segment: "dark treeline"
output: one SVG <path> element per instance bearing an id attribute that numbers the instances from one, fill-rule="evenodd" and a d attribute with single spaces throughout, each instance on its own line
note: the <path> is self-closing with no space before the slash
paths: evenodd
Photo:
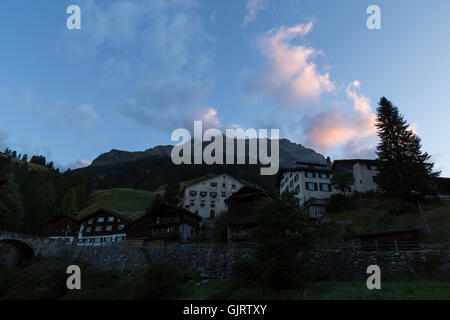
<path id="1" fill-rule="evenodd" d="M 169 157 L 150 156 L 143 159 L 139 160 L 116 164 L 89 167 L 77 170 L 76 171 L 84 174 L 96 180 L 99 189 L 105 189 L 117 187 L 134 188 L 153 191 L 157 188 L 170 182 L 170 180 L 175 179 L 181 182 L 186 181 L 210 174 L 216 174 L 227 173 L 236 178 L 245 180 L 259 185 L 275 193 L 276 195 L 275 182 L 276 176 L 260 176 L 260 165 L 192 165 L 174 165 Z"/>
<path id="2" fill-rule="evenodd" d="M 0 171 L 4 177 L 6 182 L 0 190 L 0 229 L 31 234 L 39 234 L 42 230 L 53 217 L 63 214 L 72 215 L 86 206 L 87 197 L 95 188 L 94 182 L 81 174 L 69 170 L 63 173 L 53 167 L 53 162 L 47 163 L 44 156 L 32 156 L 33 162 L 28 163 L 23 157 L 18 161 L 20 157 L 14 157 L 12 152 L 0 157 Z M 41 166 L 33 166 L 29 163 L 38 164 Z"/>

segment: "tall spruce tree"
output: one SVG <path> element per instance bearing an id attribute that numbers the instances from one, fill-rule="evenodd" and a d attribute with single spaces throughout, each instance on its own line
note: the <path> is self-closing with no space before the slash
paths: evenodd
<path id="1" fill-rule="evenodd" d="M 421 139 L 410 128 L 406 121 L 397 108 L 386 98 L 382 96 L 377 109 L 377 116 L 376 125 L 380 139 L 377 149 L 379 174 L 376 181 L 381 190 L 390 196 L 408 199 L 414 197 L 413 193 L 418 193 L 422 196 L 435 192 L 433 178 L 439 175 L 439 172 L 433 172 L 434 164 L 430 161 L 430 154 L 421 152 Z"/>

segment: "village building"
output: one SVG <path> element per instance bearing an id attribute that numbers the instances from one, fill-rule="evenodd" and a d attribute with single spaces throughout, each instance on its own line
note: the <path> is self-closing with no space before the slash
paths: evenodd
<path id="1" fill-rule="evenodd" d="M 64 240 L 69 243 L 72 243 L 77 236 L 78 232 L 78 223 L 75 218 L 68 215 L 61 215 L 54 218 L 49 221 L 47 226 L 41 233 L 41 235 L 47 237 L 51 239 Z"/>
<path id="2" fill-rule="evenodd" d="M 242 188 L 244 183 L 227 174 L 212 174 L 186 183 L 182 191 L 182 198 L 181 205 L 187 210 L 203 218 L 206 225 L 213 224 L 214 218 L 223 212 L 227 212 L 225 201 L 228 197 Z"/>
<path id="3" fill-rule="evenodd" d="M 233 243 L 243 243 L 251 241 L 251 230 L 256 224 L 255 218 L 257 205 L 263 200 L 273 196 L 269 191 L 265 190 L 258 186 L 247 184 L 238 191 L 230 196 L 225 201 L 228 207 L 229 223 L 229 229 L 228 240 Z"/>
<path id="4" fill-rule="evenodd" d="M 277 185 L 279 185 L 280 190 L 280 194 L 287 192 L 292 192 L 299 200 L 299 205 L 303 207 L 311 199 L 328 199 L 336 191 L 332 189 L 330 180 L 332 173 L 332 171 L 329 164 L 301 162 L 297 162 L 295 168 L 281 169 L 278 176 Z M 320 218 L 321 214 L 318 213 L 322 210 L 322 205 L 316 205 L 310 202 L 308 209 L 308 215 L 310 211 L 314 214 L 309 218 Z"/>
<path id="5" fill-rule="evenodd" d="M 350 159 L 348 160 L 335 160 L 332 167 L 333 171 L 342 171 L 352 173 L 355 182 L 353 186 L 354 191 L 365 193 L 371 191 L 375 191 L 379 188 L 376 183 L 376 177 L 378 173 L 377 168 L 377 160 L 359 159 Z"/>
<path id="6" fill-rule="evenodd" d="M 79 221 L 79 228 L 77 237 L 79 246 L 100 246 L 126 240 L 126 233 L 125 231 L 127 227 L 132 221 L 130 218 L 116 212 L 102 208 L 90 214 Z"/>
<path id="7" fill-rule="evenodd" d="M 148 213 L 131 224 L 127 229 L 127 241 L 139 241 L 143 242 L 148 241 L 156 243 L 162 243 L 169 240 L 185 242 L 194 242 L 198 240 L 201 219 L 201 217 L 181 207 L 169 204 L 164 204 L 153 212 Z"/>

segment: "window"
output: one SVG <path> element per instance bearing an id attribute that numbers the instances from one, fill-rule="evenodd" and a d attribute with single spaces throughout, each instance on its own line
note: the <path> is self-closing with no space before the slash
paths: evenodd
<path id="1" fill-rule="evenodd" d="M 234 190 L 236 187 L 236 185 L 233 184 L 232 187 Z"/>
<path id="2" fill-rule="evenodd" d="M 314 191 L 316 190 L 316 186 L 317 186 L 315 183 L 311 182 L 306 182 L 306 189 L 310 191 Z"/>
<path id="3" fill-rule="evenodd" d="M 222 197 L 226 197 L 226 192 L 222 192 L 221 195 Z"/>
<path id="4" fill-rule="evenodd" d="M 296 183 L 299 179 L 299 176 L 297 175 L 295 175 L 294 180 Z"/>
<path id="5" fill-rule="evenodd" d="M 95 229 L 96 232 L 102 231 L 103 227 L 101 226 L 97 226 Z"/>
<path id="6" fill-rule="evenodd" d="M 329 174 L 327 173 L 320 173 L 320 178 L 323 179 L 328 179 L 329 178 Z"/>
<path id="7" fill-rule="evenodd" d="M 190 204 L 190 206 L 195 206 L 195 202 L 193 201 L 191 201 Z"/>
<path id="8" fill-rule="evenodd" d="M 300 190 L 300 187 L 297 185 L 295 189 L 295 191 L 297 194 Z"/>
<path id="9" fill-rule="evenodd" d="M 87 227 L 86 229 L 86 233 L 90 233 L 91 231 L 91 227 Z"/>
<path id="10" fill-rule="evenodd" d="M 211 207 L 215 207 L 215 201 L 211 201 Z"/>
<path id="11" fill-rule="evenodd" d="M 373 171 L 377 170 L 377 167 L 374 165 L 369 165 L 368 168 L 370 170 L 375 170 Z"/>
<path id="12" fill-rule="evenodd" d="M 106 231 L 112 231 L 112 226 L 107 226 L 106 229 Z"/>
<path id="13" fill-rule="evenodd" d="M 320 190 L 325 192 L 329 192 L 331 189 L 329 184 L 323 183 L 321 184 L 320 185 Z"/>
<path id="14" fill-rule="evenodd" d="M 93 219 L 89 219 L 88 222 L 88 224 L 93 224 Z"/>
<path id="15" fill-rule="evenodd" d="M 114 221 L 114 217 L 109 217 L 108 220 L 108 222 L 113 222 Z"/>
<path id="16" fill-rule="evenodd" d="M 210 192 L 210 196 L 214 198 L 217 197 L 217 192 Z"/>
<path id="17" fill-rule="evenodd" d="M 199 193 L 201 194 L 200 195 L 203 197 L 205 197 L 207 194 L 207 192 L 203 191 Z"/>
<path id="18" fill-rule="evenodd" d="M 190 195 L 192 196 L 196 196 L 197 194 L 197 192 L 195 191 L 190 191 Z"/>
<path id="19" fill-rule="evenodd" d="M 99 217 L 97 221 L 98 222 L 104 222 L 104 217 Z"/>
<path id="20" fill-rule="evenodd" d="M 224 183 L 222 183 L 222 187 L 225 188 L 226 186 L 226 184 Z"/>
<path id="21" fill-rule="evenodd" d="M 217 183 L 216 182 L 212 182 L 210 185 L 213 187 L 217 187 Z"/>
<path id="22" fill-rule="evenodd" d="M 314 172 L 305 172 L 305 177 L 310 178 L 315 178 L 315 176 Z"/>
<path id="23" fill-rule="evenodd" d="M 118 230 L 123 230 L 125 226 L 123 225 L 125 224 L 121 224 L 119 225 L 118 226 Z"/>
<path id="24" fill-rule="evenodd" d="M 215 216 L 215 210 L 211 210 L 210 213 L 210 218 L 214 218 Z"/>
<path id="25" fill-rule="evenodd" d="M 205 200 L 201 200 L 201 202 L 200 206 L 203 207 L 205 206 Z"/>

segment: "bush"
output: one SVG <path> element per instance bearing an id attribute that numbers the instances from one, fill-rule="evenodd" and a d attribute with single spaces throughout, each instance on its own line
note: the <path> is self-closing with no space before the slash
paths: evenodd
<path id="1" fill-rule="evenodd" d="M 174 263 L 163 260 L 160 260 L 149 265 L 146 270 L 135 279 L 135 294 L 137 299 L 150 300 L 171 300 L 179 298 L 181 295 L 181 288 L 183 281 L 183 273 Z"/>
<path id="2" fill-rule="evenodd" d="M 417 211 L 417 207 L 414 203 L 398 198 L 390 198 L 392 199 L 388 199 L 384 200 L 383 205 L 383 209 L 390 215 L 401 215 L 407 213 L 416 213 Z"/>
<path id="3" fill-rule="evenodd" d="M 248 258 L 250 259 L 245 259 L 235 262 L 232 266 L 233 279 L 239 282 L 244 283 L 255 283 L 260 281 L 260 275 L 261 273 L 259 269 L 259 264 L 255 258 Z"/>
<path id="4" fill-rule="evenodd" d="M 228 232 L 229 218 L 228 214 L 229 213 L 223 212 L 216 219 L 215 224 L 213 230 L 213 237 L 215 242 L 220 243 L 226 243 L 228 239 Z"/>
<path id="5" fill-rule="evenodd" d="M 345 210 L 349 210 L 354 208 L 355 206 L 355 202 L 353 197 L 349 197 L 342 194 L 334 194 L 330 196 L 329 210 L 332 214 L 333 213 L 341 212 Z"/>
<path id="6" fill-rule="evenodd" d="M 382 213 L 377 219 L 376 223 L 377 229 L 383 229 L 387 227 L 392 226 L 394 222 L 390 214 L 388 213 Z"/>

